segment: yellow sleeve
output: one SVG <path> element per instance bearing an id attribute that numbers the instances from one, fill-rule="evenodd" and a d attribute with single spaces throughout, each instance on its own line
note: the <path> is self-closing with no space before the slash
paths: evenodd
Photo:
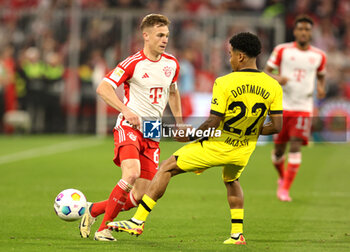
<path id="1" fill-rule="evenodd" d="M 282 114 L 283 112 L 283 108 L 282 104 L 283 94 L 282 87 L 278 84 L 275 89 L 276 91 L 274 99 L 271 104 L 270 107 L 269 114 Z"/>
<path id="2" fill-rule="evenodd" d="M 226 99 L 224 89 L 222 86 L 223 86 L 217 79 L 214 84 L 213 87 L 213 92 L 211 104 L 211 109 L 210 113 L 213 114 L 220 116 L 224 116 L 226 108 Z"/>

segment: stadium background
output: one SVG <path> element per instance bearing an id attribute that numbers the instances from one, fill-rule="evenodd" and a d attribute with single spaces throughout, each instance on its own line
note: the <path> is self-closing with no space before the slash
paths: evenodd
<path id="1" fill-rule="evenodd" d="M 172 21 L 170 39 L 167 51 L 178 58 L 181 66 L 179 83 L 185 117 L 208 115 L 211 87 L 215 78 L 230 71 L 227 41 L 232 34 L 241 31 L 252 31 L 262 39 L 263 49 L 258 61 L 259 68 L 263 69 L 269 55 L 276 44 L 293 40 L 292 31 L 294 18 L 299 14 L 309 14 L 315 21 L 313 44 L 327 52 L 328 57 L 327 72 L 327 99 L 317 102 L 317 108 L 326 107 L 322 116 L 335 115 L 342 116 L 350 114 L 350 2 L 346 0 L 329 1 L 325 0 L 295 0 L 291 1 L 269 0 L 212 1 L 208 0 L 194 1 L 175 0 L 157 1 L 135 0 L 105 0 L 101 1 L 87 0 L 75 1 L 16 0 L 12 1 L 0 1 L 1 10 L 0 15 L 0 118 L 3 118 L 0 131 L 7 133 L 19 132 L 40 133 L 96 133 L 103 135 L 111 132 L 116 112 L 108 108 L 96 98 L 95 89 L 105 73 L 114 68 L 116 64 L 142 47 L 142 39 L 138 27 L 140 20 L 145 14 L 154 12 L 167 14 Z M 123 92 L 122 86 L 117 92 L 122 98 Z"/>

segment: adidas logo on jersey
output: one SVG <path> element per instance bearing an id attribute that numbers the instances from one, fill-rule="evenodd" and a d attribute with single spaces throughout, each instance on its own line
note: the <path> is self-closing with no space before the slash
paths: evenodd
<path id="1" fill-rule="evenodd" d="M 142 79 L 147 78 L 149 78 L 149 76 L 146 72 L 142 77 Z"/>

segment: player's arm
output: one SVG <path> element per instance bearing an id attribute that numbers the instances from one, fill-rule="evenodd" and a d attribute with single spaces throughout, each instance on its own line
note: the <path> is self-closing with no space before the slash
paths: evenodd
<path id="1" fill-rule="evenodd" d="M 181 103 L 180 94 L 176 83 L 172 83 L 170 86 L 169 95 L 169 106 L 174 117 L 176 121 L 176 124 L 183 124 L 182 115 Z"/>
<path id="2" fill-rule="evenodd" d="M 271 68 L 273 67 L 267 65 L 264 70 L 266 74 L 267 74 L 279 82 L 282 86 L 286 84 L 287 83 L 289 79 L 286 77 L 282 76 L 278 74 L 274 74 L 273 71 L 274 73 L 274 68 Z"/>
<path id="3" fill-rule="evenodd" d="M 213 112 L 212 110 L 209 116 L 206 121 L 201 124 L 197 130 L 201 130 L 202 131 L 206 130 L 210 128 L 214 128 L 215 129 L 219 127 L 221 121 L 224 117 L 225 116 L 217 113 L 211 113 Z M 192 140 L 194 140 L 193 138 Z"/>
<path id="4" fill-rule="evenodd" d="M 215 129 L 218 127 L 219 127 L 221 121 L 224 117 L 223 115 L 219 115 L 215 113 L 216 114 L 212 113 L 210 115 L 205 122 L 202 123 L 196 130 L 196 131 L 200 131 L 202 132 L 210 128 Z M 195 132 L 192 136 L 179 137 L 175 137 L 176 140 L 180 142 L 184 142 L 193 141 L 199 138 Z"/>
<path id="5" fill-rule="evenodd" d="M 104 80 L 103 79 L 97 88 L 96 93 L 109 105 L 115 109 L 121 112 L 127 121 L 131 124 L 135 126 L 140 126 L 140 120 L 138 116 L 132 112 L 124 104 L 117 96 L 113 87 L 111 84 Z"/>
<path id="6" fill-rule="evenodd" d="M 226 93 L 219 79 L 218 79 L 214 82 L 213 89 L 213 94 L 212 98 L 210 114 L 206 121 L 202 123 L 196 131 L 200 131 L 202 132 L 210 128 L 215 129 L 220 125 L 221 120 L 223 120 L 225 114 L 227 98 L 226 97 Z M 192 136 L 188 136 L 180 139 L 181 138 L 176 138 L 177 141 L 179 141 L 183 142 L 196 140 L 198 138 L 196 132 Z M 202 134 L 197 134 L 200 135 Z"/>
<path id="7" fill-rule="evenodd" d="M 260 130 L 260 135 L 269 135 L 273 134 L 278 133 L 282 130 L 283 120 L 283 114 L 281 113 L 277 114 L 270 114 L 270 119 L 272 120 L 262 126 Z"/>
<path id="8" fill-rule="evenodd" d="M 317 77 L 317 97 L 318 99 L 322 99 L 325 98 L 326 94 L 326 87 L 325 89 L 326 85 L 325 76 L 324 74 L 318 74 Z"/>
<path id="9" fill-rule="evenodd" d="M 213 93 L 212 97 L 210 114 L 206 121 L 201 124 L 197 130 L 201 130 L 202 132 L 207 129 L 212 128 L 216 129 L 220 124 L 221 120 L 223 120 L 225 115 L 227 99 L 227 92 L 225 92 L 224 83 L 224 82 L 219 78 L 215 80 L 213 87 Z M 190 140 L 194 140 L 197 138 L 196 137 L 191 137 Z M 194 134 L 194 136 L 198 135 Z"/>

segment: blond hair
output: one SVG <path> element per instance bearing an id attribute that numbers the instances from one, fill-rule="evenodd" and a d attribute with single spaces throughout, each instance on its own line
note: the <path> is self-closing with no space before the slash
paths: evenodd
<path id="1" fill-rule="evenodd" d="M 160 14 L 150 14 L 146 16 L 145 16 L 142 21 L 140 25 L 141 32 L 142 31 L 148 27 L 152 27 L 156 25 L 163 26 L 167 26 L 171 23 L 169 19 L 165 16 Z"/>

